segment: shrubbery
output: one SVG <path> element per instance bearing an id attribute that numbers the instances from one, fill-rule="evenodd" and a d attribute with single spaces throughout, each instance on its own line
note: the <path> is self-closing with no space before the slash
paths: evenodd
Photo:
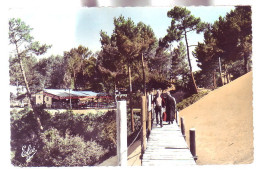
<path id="1" fill-rule="evenodd" d="M 83 138 L 77 135 L 75 136 L 71 135 L 69 131 L 66 132 L 65 137 L 59 133 L 57 129 L 52 128 L 45 131 L 44 134 L 44 144 L 42 152 L 36 154 L 34 159 L 33 166 L 81 166 L 92 165 L 96 163 L 109 149 L 105 149 L 95 141 L 89 141 L 85 142 Z"/>
<path id="2" fill-rule="evenodd" d="M 204 96 L 208 94 L 210 92 L 208 91 L 199 91 L 199 92 L 198 94 L 194 94 L 191 96 L 185 99 L 178 103 L 177 104 L 177 110 L 180 110 L 178 111 L 182 110 L 187 107 L 191 105 L 200 99 Z"/>
<path id="3" fill-rule="evenodd" d="M 13 155 L 12 160 L 13 165 L 18 166 L 82 166 L 93 165 L 116 153 L 116 122 L 115 117 L 116 115 L 114 111 L 109 111 L 103 115 L 96 115 L 92 114 L 88 115 L 76 115 L 69 111 L 65 113 L 56 113 L 52 116 L 41 108 L 37 108 L 38 112 L 40 116 L 42 124 L 44 128 L 41 138 L 38 135 L 36 122 L 34 117 L 32 111 L 26 110 L 19 112 L 11 112 L 11 150 Z M 27 151 L 28 146 L 37 151 L 32 157 L 32 159 L 26 162 L 26 157 L 22 157 L 22 148 L 25 147 Z"/>

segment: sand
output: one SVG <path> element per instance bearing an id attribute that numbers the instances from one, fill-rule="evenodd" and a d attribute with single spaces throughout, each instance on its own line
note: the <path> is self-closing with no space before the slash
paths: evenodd
<path id="1" fill-rule="evenodd" d="M 253 162 L 254 149 L 253 140 L 253 127 L 252 86 L 252 71 L 226 85 L 211 92 L 207 95 L 197 102 L 181 111 L 179 116 L 184 118 L 185 129 L 188 146 L 189 144 L 189 128 L 196 128 L 196 149 L 198 158 L 197 163 L 201 165 L 210 164 L 247 164 Z"/>

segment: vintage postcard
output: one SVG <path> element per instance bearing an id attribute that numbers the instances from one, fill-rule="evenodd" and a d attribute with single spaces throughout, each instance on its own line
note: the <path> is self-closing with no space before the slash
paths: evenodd
<path id="1" fill-rule="evenodd" d="M 145 166 L 190 166 L 195 168 L 204 165 L 226 165 L 252 167 L 256 164 L 255 149 L 256 130 L 255 125 L 255 98 L 253 102 L 253 92 L 255 73 L 253 38 L 254 28 L 254 13 L 256 9 L 251 1 L 245 2 L 224 2 L 209 0 L 204 0 L 193 2 L 185 1 L 156 1 L 152 0 L 138 1 L 81 0 L 75 1 L 13 1 L 7 10 L 8 38 L 8 78 L 7 83 L 9 100 L 7 105 L 9 114 L 5 113 L 9 122 L 5 130 L 9 132 L 7 136 L 9 145 L 7 163 L 11 168 L 22 167 L 84 167 Z"/>

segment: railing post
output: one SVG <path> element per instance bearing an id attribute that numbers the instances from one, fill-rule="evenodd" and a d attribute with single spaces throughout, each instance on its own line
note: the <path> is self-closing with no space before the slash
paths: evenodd
<path id="1" fill-rule="evenodd" d="M 185 132 L 184 119 L 183 117 L 179 118 L 181 119 L 181 131 L 184 138 L 186 140 Z"/>
<path id="2" fill-rule="evenodd" d="M 152 101 L 151 96 L 153 95 L 149 94 L 148 97 L 148 131 L 150 135 L 152 124 L 152 117 L 151 119 L 152 115 L 152 105 L 151 107 Z"/>
<path id="3" fill-rule="evenodd" d="M 191 128 L 189 131 L 190 139 L 190 148 L 191 154 L 192 154 L 195 161 L 197 160 L 196 151 L 196 147 L 195 132 L 195 128 Z"/>
<path id="4" fill-rule="evenodd" d="M 176 111 L 176 115 L 175 113 L 176 118 L 176 122 L 178 126 L 180 125 L 179 122 L 179 113 L 177 109 Z"/>
<path id="5" fill-rule="evenodd" d="M 142 154 L 143 154 L 146 148 L 146 108 L 145 110 L 146 106 L 146 96 L 142 96 L 142 102 L 141 117 L 141 128 L 142 126 L 141 135 L 141 148 Z"/>
<path id="6" fill-rule="evenodd" d="M 151 99 L 151 108 L 152 106 L 151 111 L 151 124 L 153 125 L 153 121 L 155 117 L 154 113 L 155 114 L 154 108 L 154 104 L 152 102 L 154 98 L 154 96 L 152 92 Z M 152 127 L 153 127 L 154 126 L 152 126 Z"/>
<path id="7" fill-rule="evenodd" d="M 126 101 L 118 101 L 117 104 L 117 113 L 116 117 L 117 129 L 117 147 L 118 165 L 121 166 L 127 166 L 127 112 Z"/>

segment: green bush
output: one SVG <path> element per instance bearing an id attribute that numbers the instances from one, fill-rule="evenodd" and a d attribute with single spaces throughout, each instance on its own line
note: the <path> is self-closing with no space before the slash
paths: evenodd
<path id="1" fill-rule="evenodd" d="M 210 92 L 208 91 L 201 91 L 197 94 L 194 94 L 191 96 L 185 99 L 178 103 L 177 104 L 177 110 L 181 111 L 182 110 L 187 107 L 191 105 L 200 99 L 204 96 L 208 94 Z"/>
<path id="2" fill-rule="evenodd" d="M 39 149 L 42 148 L 43 144 L 41 139 L 40 139 L 38 131 L 39 131 L 37 123 L 34 115 L 32 111 L 28 109 L 25 109 L 17 113 L 16 111 L 12 112 L 10 117 L 11 119 L 10 123 L 11 131 L 11 151 L 13 156 L 12 163 L 17 166 L 27 166 L 25 158 L 21 156 L 22 152 L 22 148 L 25 146 L 29 146 L 29 145 L 37 150 L 41 150 Z M 39 114 L 42 121 L 42 125 L 46 126 L 45 125 L 47 119 L 50 118 L 50 115 L 42 110 L 41 114 L 40 111 Z M 39 111 L 38 108 L 37 107 L 37 111 Z"/>
<path id="3" fill-rule="evenodd" d="M 96 114 L 90 114 L 86 115 L 82 114 L 72 114 L 74 113 L 67 111 L 69 112 L 63 113 L 57 113 L 50 118 L 48 128 L 52 127 L 57 129 L 64 136 L 67 130 L 69 130 L 70 131 L 72 135 L 78 135 L 83 137 L 85 141 L 94 140 L 96 141 L 106 148 L 108 148 L 111 150 L 115 150 L 116 145 L 114 142 L 116 138 L 116 115 L 115 111 L 109 111 L 106 113 L 102 115 Z"/>
<path id="4" fill-rule="evenodd" d="M 19 112 L 11 112 L 11 142 L 12 164 L 16 166 L 74 166 L 91 165 L 99 162 L 112 155 L 115 155 L 116 151 L 116 134 L 115 111 L 110 111 L 102 115 L 96 115 L 92 114 L 88 115 L 83 115 L 74 114 L 69 111 L 65 113 L 57 113 L 51 116 L 49 113 L 38 107 L 37 111 L 40 117 L 44 130 L 44 141 L 38 135 L 38 127 L 32 111 L 26 110 Z M 30 146 L 38 151 L 29 162 L 26 162 L 26 158 L 21 156 L 23 146 Z M 55 160 L 48 159 L 48 155 L 50 152 L 55 155 Z M 81 152 L 75 150 L 83 150 Z M 90 154 L 83 154 L 82 152 Z M 61 160 L 68 160 L 65 162 Z M 83 156 L 86 158 L 83 160 Z"/>
<path id="5" fill-rule="evenodd" d="M 134 125 L 135 131 L 139 131 L 141 127 L 141 113 L 139 112 L 135 112 L 134 115 Z M 130 110 L 127 115 L 127 136 L 128 136 L 132 135 L 133 131 L 132 133 L 131 126 L 131 115 Z"/>
<path id="6" fill-rule="evenodd" d="M 142 94 L 140 91 L 136 91 L 138 92 L 132 94 L 132 104 L 133 108 L 141 108 L 141 96 L 143 96 L 143 92 Z"/>
<path id="7" fill-rule="evenodd" d="M 116 111 L 110 111 L 108 112 L 102 116 L 97 118 L 97 119 L 95 122 L 97 123 L 96 126 L 99 127 L 99 133 L 95 134 L 99 137 L 96 138 L 97 141 L 110 150 L 111 154 L 115 154 L 116 152 L 116 145 L 117 147 L 116 140 L 117 135 L 116 122 Z"/>
<path id="8" fill-rule="evenodd" d="M 109 150 L 104 148 L 95 141 L 89 141 L 85 142 L 83 138 L 77 135 L 75 136 L 71 135 L 68 130 L 66 133 L 64 138 L 57 129 L 52 128 L 45 131 L 44 134 L 44 147 L 40 152 L 36 154 L 33 163 L 32 161 L 32 166 L 81 166 L 92 165 L 96 163 L 104 154 Z"/>

